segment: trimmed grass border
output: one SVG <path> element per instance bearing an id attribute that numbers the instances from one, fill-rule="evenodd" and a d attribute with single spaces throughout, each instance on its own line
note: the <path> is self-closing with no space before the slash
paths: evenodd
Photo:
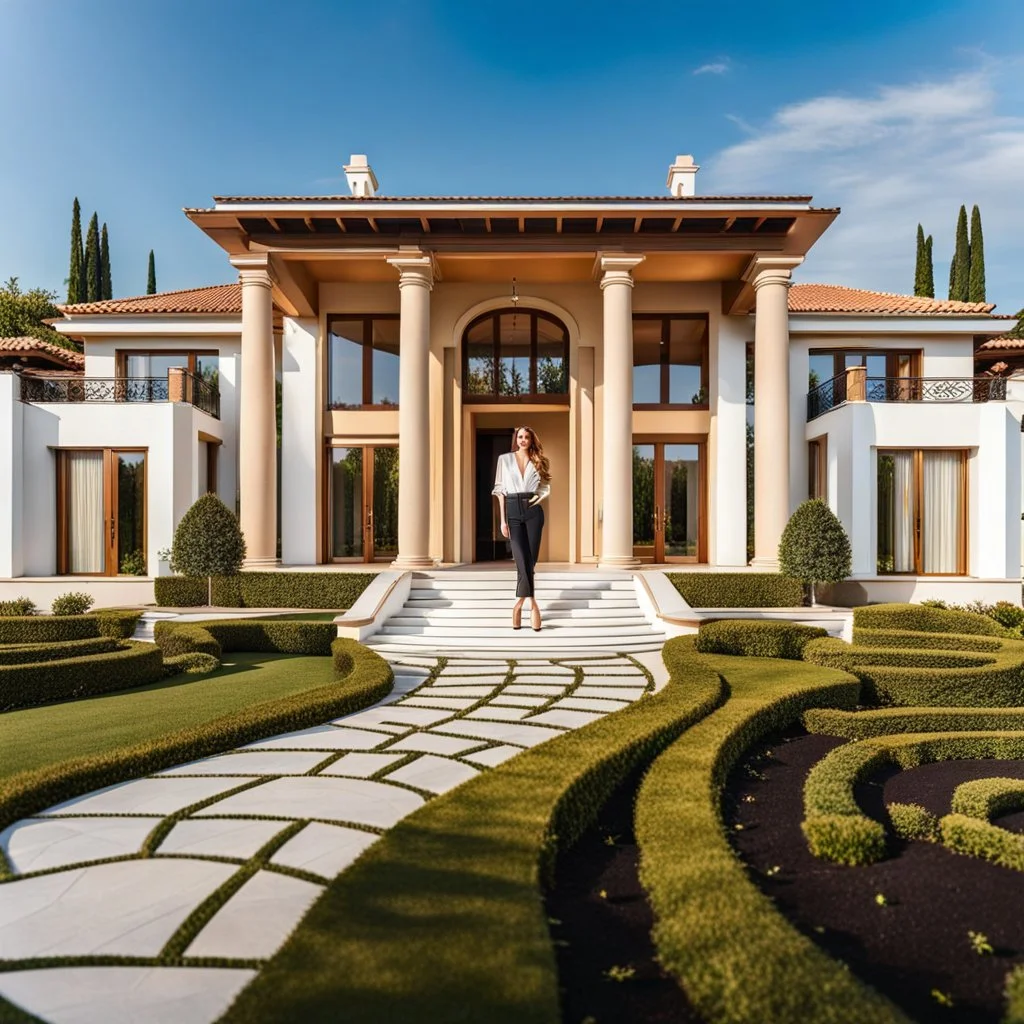
<path id="1" fill-rule="evenodd" d="M 752 882 L 725 835 L 719 796 L 731 768 L 759 738 L 798 719 L 808 707 L 825 703 L 855 706 L 860 688 L 858 681 L 837 671 L 810 665 L 691 654 L 683 659 L 683 675 L 719 671 L 731 692 L 728 702 L 684 734 L 656 760 L 641 787 L 636 803 L 636 833 L 641 849 L 641 876 L 657 916 L 654 936 L 663 965 L 680 979 L 692 1004 L 709 1024 L 749 1024 L 753 1022 L 813 1021 L 817 1024 L 908 1024 L 907 1018 L 890 1001 L 859 981 L 788 922 Z M 688 637 L 668 642 L 681 650 Z"/>
<path id="2" fill-rule="evenodd" d="M 872 737 L 907 733 L 1005 731 L 1024 730 L 1024 708 L 991 709 L 987 708 L 901 707 L 852 711 L 828 708 L 809 709 L 803 716 L 803 724 L 808 732 L 852 739 L 867 739 Z"/>
<path id="3" fill-rule="evenodd" d="M 557 852 L 579 837 L 620 781 L 720 703 L 724 687 L 715 672 L 681 676 L 671 644 L 664 654 L 673 679 L 664 689 L 598 721 L 529 750 L 436 799 L 397 824 L 331 885 L 286 943 L 221 1020 L 231 1024 L 301 1019 L 309 1024 L 337 1021 L 340 1006 L 348 1019 L 370 1021 L 401 1020 L 405 1024 L 448 1024 L 486 1020 L 491 1024 L 555 1024 L 561 1020 L 556 965 L 541 897 L 541 884 L 551 876 Z"/>

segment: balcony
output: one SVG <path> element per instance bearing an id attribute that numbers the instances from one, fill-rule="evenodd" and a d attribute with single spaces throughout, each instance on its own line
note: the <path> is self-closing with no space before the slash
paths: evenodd
<path id="1" fill-rule="evenodd" d="M 864 367 L 853 367 L 810 390 L 807 396 L 807 417 L 809 421 L 848 402 L 872 402 L 971 403 L 1006 400 L 1006 379 L 997 377 L 950 378 L 946 377 L 868 377 Z"/>
<path id="2" fill-rule="evenodd" d="M 128 377 L 106 378 L 92 378 L 75 375 L 61 376 L 57 375 L 35 376 L 26 372 L 20 374 L 20 394 L 22 401 L 33 403 L 86 403 L 90 402 L 115 403 L 185 402 L 215 418 L 220 419 L 220 394 L 217 386 L 180 368 L 172 368 L 166 377 L 152 378 Z"/>

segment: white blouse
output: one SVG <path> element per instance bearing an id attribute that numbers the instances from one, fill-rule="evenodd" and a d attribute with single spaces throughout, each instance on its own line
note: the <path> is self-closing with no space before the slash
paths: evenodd
<path id="1" fill-rule="evenodd" d="M 528 461 L 525 473 L 520 472 L 515 452 L 507 452 L 500 456 L 497 463 L 493 495 L 501 495 L 532 492 L 537 494 L 539 500 L 546 498 L 550 492 L 550 484 L 542 481 L 537 470 L 532 461 Z"/>

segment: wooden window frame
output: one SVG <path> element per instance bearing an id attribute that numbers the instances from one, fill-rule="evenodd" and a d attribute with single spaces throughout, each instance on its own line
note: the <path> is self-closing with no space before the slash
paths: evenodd
<path id="1" fill-rule="evenodd" d="M 827 476 L 828 468 L 827 453 L 828 441 L 827 434 L 808 441 L 808 498 L 812 499 L 819 498 L 827 502 L 828 498 L 828 480 Z"/>
<path id="2" fill-rule="evenodd" d="M 196 376 L 196 357 L 208 356 L 221 357 L 218 350 L 192 349 L 173 349 L 169 350 L 153 349 L 116 349 L 115 354 L 115 376 L 119 378 L 128 378 L 127 368 L 128 356 L 186 356 L 187 368 L 190 375 Z"/>
<path id="3" fill-rule="evenodd" d="M 689 313 L 633 313 L 632 321 L 662 321 L 660 351 L 660 401 L 656 402 L 633 403 L 633 410 L 644 410 L 708 409 L 709 347 L 709 317 L 707 313 L 687 312 Z M 704 323 L 704 342 L 701 354 L 701 382 L 698 389 L 705 392 L 706 400 L 700 403 L 670 401 L 670 378 L 672 365 L 692 365 L 690 364 L 674 364 L 670 361 L 671 347 L 671 324 L 672 320 L 698 320 Z"/>
<path id="4" fill-rule="evenodd" d="M 531 404 L 568 405 L 570 400 L 568 375 L 570 348 L 570 338 L 568 329 L 562 320 L 552 313 L 531 307 L 502 307 L 477 316 L 464 329 L 461 340 L 461 387 L 463 404 L 500 404 L 504 405 Z M 498 373 L 501 354 L 500 316 L 512 314 L 530 316 L 530 372 L 529 391 L 522 395 L 498 395 Z M 566 373 L 567 389 L 565 393 L 537 392 L 538 340 L 538 319 L 543 319 L 557 326 L 563 332 L 563 345 L 562 358 Z M 466 390 L 469 368 L 469 354 L 467 340 L 469 332 L 479 324 L 488 320 L 492 320 L 491 339 L 493 370 L 492 389 L 490 393 L 471 393 Z"/>
<path id="5" fill-rule="evenodd" d="M 970 531 L 969 508 L 969 466 L 970 448 L 922 448 L 887 446 L 876 450 L 875 478 L 876 482 L 876 503 L 875 518 L 877 524 L 878 512 L 877 503 L 878 459 L 887 454 L 901 452 L 910 452 L 914 455 L 913 470 L 913 481 L 916 513 L 913 529 L 914 551 L 914 570 L 910 572 L 895 571 L 887 572 L 878 569 L 878 536 L 875 545 L 875 562 L 877 575 L 889 577 L 943 577 L 968 575 L 968 550 Z M 961 531 L 957 546 L 957 571 L 953 573 L 927 573 L 923 571 L 923 526 L 925 517 L 923 475 L 924 455 L 929 452 L 959 453 L 960 457 L 960 497 L 962 513 Z"/>
<path id="6" fill-rule="evenodd" d="M 349 443 L 333 438 L 326 440 L 324 448 L 324 478 L 325 485 L 322 489 L 322 529 L 321 533 L 323 564 L 383 564 L 393 560 L 393 555 L 377 556 L 374 533 L 373 510 L 375 465 L 373 455 L 375 450 L 381 448 L 399 448 L 398 440 L 371 444 L 360 441 Z M 332 552 L 333 540 L 333 490 L 332 451 L 337 448 L 349 449 L 360 448 L 363 453 L 363 466 L 361 492 L 361 504 L 363 551 L 362 556 L 334 556 Z"/>
<path id="7" fill-rule="evenodd" d="M 373 403 L 373 322 L 378 321 L 400 321 L 400 313 L 353 313 L 335 312 L 327 315 L 326 322 L 327 343 L 325 356 L 326 362 L 326 410 L 338 412 L 370 410 L 384 410 L 397 409 L 399 404 L 389 405 Z M 332 337 L 331 324 L 335 320 L 362 321 L 362 339 L 359 343 L 354 339 L 344 339 L 361 346 L 362 400 L 359 405 L 334 406 L 331 401 L 331 379 Z"/>
<path id="8" fill-rule="evenodd" d="M 852 355 L 864 356 L 881 355 L 886 356 L 886 377 L 899 378 L 899 361 L 901 357 L 910 357 L 910 372 L 908 376 L 912 378 L 920 377 L 923 354 L 921 349 L 864 348 L 854 347 L 852 348 L 817 348 L 809 350 L 808 355 L 833 355 L 833 377 L 838 376 L 846 371 L 846 357 Z"/>
<path id="9" fill-rule="evenodd" d="M 120 576 L 117 555 L 117 482 L 114 470 L 114 457 L 121 453 L 141 453 L 144 459 L 143 524 L 142 529 L 144 553 L 148 559 L 148 496 L 149 474 L 148 448 L 136 446 L 101 447 L 88 446 L 84 447 L 63 447 L 54 449 L 56 457 L 56 479 L 57 575 L 69 575 L 68 531 L 69 527 L 68 492 L 69 483 L 68 460 L 65 453 L 88 452 L 100 452 L 103 456 L 103 497 L 104 553 L 107 570 L 99 573 L 75 572 L 75 576 L 103 578 L 115 578 Z"/>

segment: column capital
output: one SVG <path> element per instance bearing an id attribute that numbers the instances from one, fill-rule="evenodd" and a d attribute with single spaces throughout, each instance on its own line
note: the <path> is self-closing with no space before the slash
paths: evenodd
<path id="1" fill-rule="evenodd" d="M 743 272 L 742 279 L 751 285 L 756 291 L 766 284 L 773 284 L 782 285 L 788 288 L 792 283 L 791 276 L 792 270 L 801 265 L 804 259 L 802 256 L 769 256 L 757 254 L 752 258 Z"/>
<path id="2" fill-rule="evenodd" d="M 602 290 L 610 284 L 621 284 L 631 287 L 635 284 L 631 272 L 647 258 L 642 254 L 618 253 L 611 252 L 605 253 L 599 252 L 595 260 L 594 269 L 595 276 L 600 273 L 600 286 Z"/>
<path id="3" fill-rule="evenodd" d="M 256 285 L 271 288 L 274 282 L 268 253 L 246 253 L 229 256 L 229 263 L 239 271 L 239 280 L 242 285 Z"/>
<path id="4" fill-rule="evenodd" d="M 434 260 L 430 254 L 411 254 L 387 258 L 386 262 L 397 269 L 400 275 L 399 287 L 414 286 L 424 287 L 431 291 L 435 278 Z"/>

